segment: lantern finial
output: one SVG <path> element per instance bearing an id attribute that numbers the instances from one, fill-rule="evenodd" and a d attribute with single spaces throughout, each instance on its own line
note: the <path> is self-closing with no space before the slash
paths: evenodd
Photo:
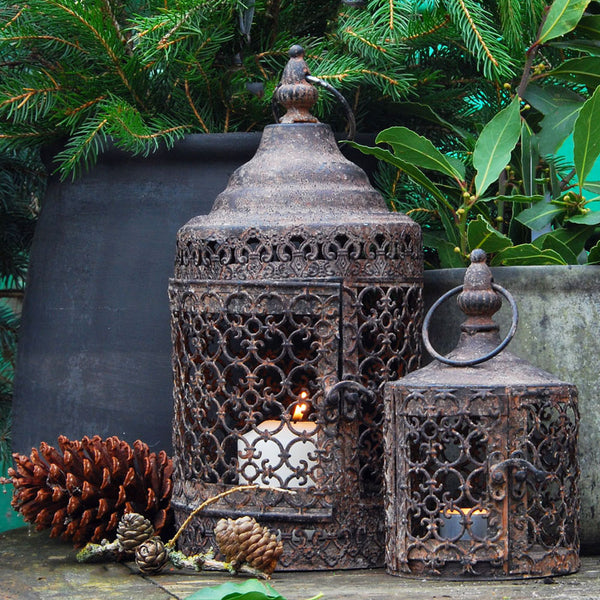
<path id="1" fill-rule="evenodd" d="M 307 76 L 310 75 L 310 71 L 304 59 L 304 50 L 302 46 L 296 44 L 291 47 L 289 51 L 290 58 L 283 72 L 281 82 L 274 94 L 275 100 L 284 106 L 287 111 L 285 115 L 279 119 L 280 123 L 315 123 L 319 120 L 311 114 L 310 110 L 318 99 L 317 89 L 307 81 Z"/>
<path id="2" fill-rule="evenodd" d="M 493 280 L 492 273 L 486 263 L 486 254 L 483 250 L 477 249 L 471 253 L 471 264 L 465 273 L 463 290 L 457 298 L 458 306 L 468 317 L 461 327 L 462 331 L 497 331 L 498 327 L 491 317 L 501 308 L 502 302 L 501 296 L 492 288 Z"/>

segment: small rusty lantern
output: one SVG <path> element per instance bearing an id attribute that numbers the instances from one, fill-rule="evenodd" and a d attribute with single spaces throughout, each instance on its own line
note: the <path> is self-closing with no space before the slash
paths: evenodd
<path id="1" fill-rule="evenodd" d="M 319 123 L 308 111 L 318 97 L 299 46 L 293 48 L 276 97 L 288 110 L 279 124 L 266 127 L 256 156 L 236 171 L 208 215 L 194 218 L 178 232 L 175 272 L 169 288 L 172 319 L 174 386 L 174 487 L 172 503 L 178 523 L 203 501 L 239 484 L 256 483 L 265 487 L 251 492 L 235 492 L 204 510 L 180 539 L 186 553 L 214 546 L 213 527 L 219 518 L 249 515 L 281 534 L 284 548 L 280 569 L 334 569 L 382 566 L 384 562 L 383 459 L 383 385 L 420 366 L 423 264 L 420 227 L 403 214 L 389 212 L 381 195 L 372 188 L 364 171 L 341 155 L 329 126 Z"/>
<path id="2" fill-rule="evenodd" d="M 562 382 L 503 349 L 508 344 L 517 326 L 516 306 L 509 292 L 493 283 L 483 250 L 473 251 L 463 284 L 442 296 L 425 317 L 423 336 L 426 347 L 437 360 L 397 382 L 387 384 L 385 393 L 386 497 L 387 544 L 386 561 L 388 572 L 395 575 L 493 579 L 549 576 L 571 573 L 579 568 L 577 431 L 579 421 L 576 386 Z M 428 331 L 429 318 L 440 303 L 462 289 L 457 302 L 466 316 L 457 348 L 444 358 L 430 346 Z M 513 326 L 502 342 L 492 316 L 502 305 L 502 294 L 513 306 Z"/>

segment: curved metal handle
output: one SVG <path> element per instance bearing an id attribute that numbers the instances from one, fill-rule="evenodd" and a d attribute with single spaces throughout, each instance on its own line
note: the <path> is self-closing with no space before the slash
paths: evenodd
<path id="1" fill-rule="evenodd" d="M 326 390 L 325 397 L 325 404 L 328 408 L 333 409 L 334 414 L 338 414 L 348 421 L 352 421 L 360 418 L 361 414 L 361 396 L 365 396 L 371 400 L 375 398 L 375 393 L 364 386 L 364 385 L 354 380 L 348 379 L 342 379 Z"/>
<path id="2" fill-rule="evenodd" d="M 518 311 L 516 303 L 512 295 L 505 288 L 493 283 L 491 285 L 494 290 L 504 296 L 511 306 L 512 314 L 512 321 L 510 329 L 503 341 L 492 351 L 478 358 L 463 361 L 450 359 L 439 354 L 432 346 L 429 337 L 429 325 L 433 314 L 438 307 L 447 299 L 461 291 L 465 287 L 461 285 L 450 290 L 440 297 L 432 306 L 429 310 L 424 320 L 422 334 L 424 344 L 431 356 L 443 363 L 453 366 L 473 366 L 484 362 L 492 358 L 501 352 L 506 347 L 513 337 L 516 331 L 518 323 Z"/>
<path id="3" fill-rule="evenodd" d="M 306 75 L 306 80 L 310 83 L 319 85 L 330 92 L 334 94 L 334 95 L 342 105 L 344 109 L 348 123 L 348 139 L 353 140 L 356 133 L 356 126 L 355 117 L 351 107 L 344 96 L 333 86 L 329 83 L 319 78 L 312 75 Z"/>

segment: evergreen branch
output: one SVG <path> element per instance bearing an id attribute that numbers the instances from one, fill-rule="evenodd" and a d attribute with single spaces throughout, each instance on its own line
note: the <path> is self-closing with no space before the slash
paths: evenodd
<path id="1" fill-rule="evenodd" d="M 204 121 L 200 115 L 190 95 L 188 79 L 184 79 L 184 85 L 186 97 L 191 108 L 193 112 L 200 124 L 205 133 L 209 133 L 209 129 Z"/>
<path id="2" fill-rule="evenodd" d="M 54 88 L 30 89 L 26 88 L 24 93 L 10 98 L 0 103 L 0 109 L 7 105 L 12 104 L 18 102 L 16 109 L 22 108 L 30 99 L 36 95 L 41 94 L 43 95 L 49 92 L 57 90 Z"/>
<path id="3" fill-rule="evenodd" d="M 123 83 L 131 94 L 137 104 L 143 107 L 145 105 L 138 95 L 134 87 L 127 77 L 121 66 L 119 57 L 115 53 L 111 46 L 100 32 L 89 21 L 85 19 L 79 14 L 64 4 L 55 0 L 52 0 L 52 4 L 58 8 L 61 9 L 78 21 L 94 35 L 106 52 L 113 64 L 118 75 Z"/>
<path id="4" fill-rule="evenodd" d="M 344 32 L 353 37 L 357 39 L 364 44 L 376 50 L 385 54 L 388 51 L 384 47 L 371 42 L 351 29 L 350 27 L 346 27 Z"/>
<path id="5" fill-rule="evenodd" d="M 166 136 L 172 133 L 184 130 L 188 130 L 192 128 L 192 125 L 188 124 L 174 126 L 147 134 L 143 134 L 137 133 L 128 127 L 128 126 L 124 120 L 117 117 L 114 120 L 121 125 L 123 129 L 129 133 L 133 138 L 146 141 L 153 140 Z"/>
<path id="6" fill-rule="evenodd" d="M 512 65 L 513 61 L 502 40 L 502 36 L 492 23 L 491 16 L 484 6 L 474 0 L 443 0 L 444 4 L 454 25 L 458 30 L 469 51 L 476 59 L 478 67 L 482 65 L 483 74 L 490 79 L 499 79 L 513 75 Z M 448 42 L 457 42 L 452 39 Z"/>
<path id="7" fill-rule="evenodd" d="M 450 15 L 446 15 L 442 22 L 439 23 L 426 30 L 401 39 L 401 41 L 405 42 L 412 41 L 431 35 L 435 33 L 447 25 L 450 21 Z"/>
<path id="8" fill-rule="evenodd" d="M 94 105 L 106 99 L 106 95 L 102 95 L 92 100 L 86 102 L 79 106 L 75 108 L 69 108 L 65 110 L 65 115 L 70 116 L 76 115 L 78 113 L 85 110 Z"/>
<path id="9" fill-rule="evenodd" d="M 491 62 L 497 67 L 500 67 L 498 62 L 488 47 L 484 40 L 471 15 L 466 5 L 465 4 L 464 0 L 458 0 L 458 2 L 467 19 L 468 23 L 483 49 L 486 55 Z"/>
<path id="10" fill-rule="evenodd" d="M 88 168 L 94 163 L 97 157 L 98 153 L 102 148 L 103 140 L 99 138 L 108 122 L 108 118 L 105 117 L 95 125 L 90 127 L 81 126 L 79 135 L 72 136 L 65 149 L 59 153 L 56 157 L 62 161 L 59 167 L 62 181 L 70 174 L 75 179 L 82 164 Z"/>
<path id="11" fill-rule="evenodd" d="M 177 22 L 161 39 L 158 44 L 158 49 L 163 49 L 169 46 L 168 39 L 185 24 L 195 12 L 206 8 L 206 2 L 198 2 L 197 4 L 181 15 L 181 16 Z M 211 8 L 214 9 L 216 5 L 222 4 L 222 1 L 218 1 L 212 3 Z"/>
<path id="12" fill-rule="evenodd" d="M 25 9 L 26 8 L 21 8 L 9 21 L 2 25 L 1 29 L 5 29 L 9 27 L 18 19 L 19 19 Z"/>
<path id="13" fill-rule="evenodd" d="M 389 26 L 390 30 L 394 30 L 394 2 L 393 0 L 389 0 L 389 14 L 390 12 L 389 21 Z"/>
<path id="14" fill-rule="evenodd" d="M 393 78 L 383 73 L 367 69 L 361 69 L 359 72 L 363 74 L 371 75 L 377 78 L 383 79 L 394 86 L 400 85 L 399 80 Z"/>
<path id="15" fill-rule="evenodd" d="M 31 132 L 7 133 L 0 133 L 0 139 L 9 140 L 16 140 L 28 138 L 46 138 L 49 132 L 45 131 L 29 131 Z"/>
<path id="16" fill-rule="evenodd" d="M 80 46 L 78 42 L 71 42 L 62 38 L 56 36 L 46 35 L 18 35 L 20 36 L 4 37 L 1 41 L 12 42 L 42 40 L 58 42 L 65 45 L 70 46 L 86 54 L 90 54 Z"/>
<path id="17" fill-rule="evenodd" d="M 127 54 L 132 57 L 133 52 L 129 45 L 127 40 L 123 34 L 120 24 L 116 18 L 111 6 L 110 0 L 102 0 L 110 20 L 113 25 L 116 35 L 123 45 Z"/>

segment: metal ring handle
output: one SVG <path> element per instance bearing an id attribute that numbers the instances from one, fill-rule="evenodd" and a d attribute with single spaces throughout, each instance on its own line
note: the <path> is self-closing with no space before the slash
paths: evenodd
<path id="1" fill-rule="evenodd" d="M 306 80 L 310 83 L 319 85 L 334 94 L 334 95 L 342 105 L 344 109 L 348 123 L 348 136 L 349 140 L 353 140 L 356 132 L 356 126 L 355 117 L 352 109 L 346 99 L 336 88 L 326 81 L 312 75 L 306 75 Z"/>
<path id="2" fill-rule="evenodd" d="M 432 346 L 429 337 L 429 326 L 431 318 L 436 309 L 446 300 L 460 291 L 465 287 L 460 285 L 450 290 L 444 294 L 432 305 L 424 319 L 422 334 L 423 341 L 426 348 L 432 357 L 443 363 L 453 366 L 473 366 L 484 362 L 492 358 L 501 352 L 508 344 L 512 339 L 516 331 L 518 323 L 518 311 L 516 303 L 513 296 L 504 288 L 494 283 L 490 284 L 494 290 L 499 293 L 509 302 L 512 312 L 512 323 L 508 333 L 504 339 L 495 349 L 481 357 L 474 359 L 462 361 L 447 358 L 439 354 Z"/>

